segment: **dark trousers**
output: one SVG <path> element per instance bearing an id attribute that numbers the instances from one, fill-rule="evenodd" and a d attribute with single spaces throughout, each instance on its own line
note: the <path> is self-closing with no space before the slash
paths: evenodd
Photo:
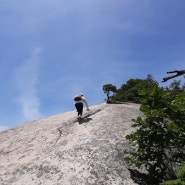
<path id="1" fill-rule="evenodd" d="M 77 110 L 78 114 L 79 115 L 77 116 L 82 115 L 83 111 L 83 103 L 79 102 L 81 103 L 76 103 L 75 106 Z"/>

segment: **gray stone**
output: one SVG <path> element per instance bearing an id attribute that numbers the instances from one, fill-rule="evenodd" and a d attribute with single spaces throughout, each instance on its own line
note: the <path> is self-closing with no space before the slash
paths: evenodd
<path id="1" fill-rule="evenodd" d="M 125 136 L 133 130 L 131 127 L 132 123 L 131 119 L 136 118 L 140 115 L 139 106 L 138 104 L 107 104 L 102 104 L 90 107 L 91 111 L 89 112 L 84 111 L 84 118 L 80 124 L 76 121 L 76 111 L 72 111 L 46 118 L 29 122 L 8 130 L 0 132 L 0 185 L 133 185 L 135 184 L 130 177 L 130 174 L 124 161 L 124 151 L 130 147 L 125 138 Z"/>

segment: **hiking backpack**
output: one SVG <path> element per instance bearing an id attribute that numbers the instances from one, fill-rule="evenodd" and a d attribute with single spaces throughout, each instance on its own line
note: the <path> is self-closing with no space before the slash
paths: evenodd
<path id="1" fill-rule="evenodd" d="M 79 95 L 78 95 L 74 97 L 74 101 L 78 101 L 82 100 L 82 97 Z"/>

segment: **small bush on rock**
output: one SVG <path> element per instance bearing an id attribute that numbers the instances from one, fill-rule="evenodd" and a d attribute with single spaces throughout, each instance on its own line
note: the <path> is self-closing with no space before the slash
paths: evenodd
<path id="1" fill-rule="evenodd" d="M 128 152 L 128 155 L 125 159 L 129 165 L 133 165 L 137 167 L 143 166 L 148 172 L 151 176 L 157 179 L 161 182 L 168 179 L 177 179 L 176 170 L 176 164 L 185 162 L 185 90 L 180 93 L 173 93 L 170 91 L 165 91 L 164 89 L 154 86 L 153 88 L 147 89 L 140 91 L 140 95 L 144 96 L 140 109 L 144 115 L 143 117 L 139 117 L 135 120 L 133 120 L 134 124 L 132 126 L 136 128 L 136 131 L 126 136 L 127 140 L 128 140 L 135 146 L 135 150 Z"/>

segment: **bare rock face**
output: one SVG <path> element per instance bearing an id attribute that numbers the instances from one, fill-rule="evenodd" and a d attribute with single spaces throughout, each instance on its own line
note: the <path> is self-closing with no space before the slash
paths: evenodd
<path id="1" fill-rule="evenodd" d="M 88 112 L 84 110 L 84 119 L 79 122 L 76 120 L 77 115 L 76 111 L 73 111 L 26 123 L 15 128 L 0 132 L 0 185 L 133 185 L 135 184 L 130 177 L 130 174 L 124 161 L 124 151 L 130 147 L 125 138 L 125 136 L 132 131 L 131 127 L 132 123 L 131 119 L 136 118 L 140 115 L 139 105 L 135 104 L 103 104 L 105 103 L 96 106 L 90 107 L 91 111 Z"/>

